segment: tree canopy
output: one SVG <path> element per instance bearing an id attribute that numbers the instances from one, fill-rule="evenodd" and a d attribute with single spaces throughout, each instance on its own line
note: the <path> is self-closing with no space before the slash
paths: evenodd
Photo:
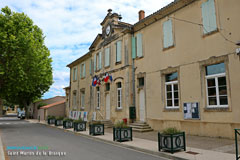
<path id="1" fill-rule="evenodd" d="M 53 82 L 52 73 L 52 68 L 51 64 L 52 60 L 50 57 L 50 52 L 44 43 L 44 36 L 41 29 L 36 25 L 35 26 L 33 22 L 28 16 L 23 13 L 18 13 L 11 11 L 11 9 L 7 7 L 1 9 L 0 18 L 0 98 L 4 99 L 11 103 L 18 104 L 24 106 L 41 97 L 49 88 Z"/>

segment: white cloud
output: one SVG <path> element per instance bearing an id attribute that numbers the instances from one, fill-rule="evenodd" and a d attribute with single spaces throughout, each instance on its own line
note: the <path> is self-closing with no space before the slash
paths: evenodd
<path id="1" fill-rule="evenodd" d="M 23 12 L 33 19 L 34 23 L 40 27 L 46 37 L 45 42 L 48 48 L 50 49 L 53 60 L 53 68 L 54 70 L 53 75 L 55 83 L 51 87 L 48 93 L 45 94 L 45 98 L 55 95 L 64 95 L 63 87 L 69 86 L 69 69 L 65 67 L 67 65 L 87 52 L 90 45 L 95 38 L 97 34 L 101 32 L 101 28 L 100 24 L 106 15 L 110 7 L 113 11 L 122 15 L 122 21 L 132 24 L 136 23 L 138 20 L 138 10 L 145 10 L 145 15 L 147 16 L 158 10 L 174 0 L 162 0 L 158 1 L 152 0 L 95 0 L 90 1 L 84 0 L 50 0 L 6 0 L 4 1 L 0 1 L 0 7 L 9 6 L 14 11 L 19 12 Z"/>

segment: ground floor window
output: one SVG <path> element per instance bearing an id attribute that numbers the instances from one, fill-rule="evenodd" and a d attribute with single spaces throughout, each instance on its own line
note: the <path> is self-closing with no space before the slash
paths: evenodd
<path id="1" fill-rule="evenodd" d="M 85 105 L 85 91 L 81 91 L 81 108 L 84 109 Z"/>
<path id="2" fill-rule="evenodd" d="M 121 82 L 118 82 L 117 85 L 117 109 L 121 109 L 122 107 L 122 86 Z"/>
<path id="3" fill-rule="evenodd" d="M 166 108 L 178 108 L 179 106 L 179 95 L 178 78 L 178 74 L 177 72 L 173 72 L 175 73 L 167 74 L 165 77 L 165 90 L 166 96 L 165 94 L 166 100 Z"/>
<path id="4" fill-rule="evenodd" d="M 210 65 L 205 67 L 206 71 L 206 77 L 205 75 L 206 80 L 206 84 L 207 100 L 207 106 L 210 107 L 228 107 L 228 102 L 227 87 L 225 69 L 225 65 L 224 63 L 220 63 L 218 64 Z"/>
<path id="5" fill-rule="evenodd" d="M 97 89 L 97 104 L 96 108 L 99 109 L 100 109 L 100 88 L 99 87 L 95 88 Z"/>

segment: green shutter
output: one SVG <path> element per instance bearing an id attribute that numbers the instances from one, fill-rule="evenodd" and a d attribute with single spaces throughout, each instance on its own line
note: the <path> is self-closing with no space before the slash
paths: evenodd
<path id="1" fill-rule="evenodd" d="M 101 59 L 102 55 L 101 57 L 102 53 L 100 51 L 99 54 L 99 59 L 98 66 L 99 64 L 98 69 L 101 69 L 102 67 L 102 57 Z"/>
<path id="2" fill-rule="evenodd" d="M 210 32 L 215 31 L 217 28 L 216 20 L 216 16 L 214 0 L 209 0 L 206 2 L 202 3 L 202 16 L 203 30 L 204 34 L 206 34 Z"/>
<path id="3" fill-rule="evenodd" d="M 142 49 L 142 34 L 140 33 L 138 34 L 137 35 L 137 57 L 142 57 L 143 56 Z"/>
<path id="4" fill-rule="evenodd" d="M 83 70 L 82 65 L 81 63 L 80 66 L 80 78 L 84 77 L 83 76 L 83 72 L 82 74 L 83 71 L 82 68 Z"/>
<path id="5" fill-rule="evenodd" d="M 121 60 L 121 47 L 122 49 L 121 41 L 118 41 L 116 44 L 117 49 L 116 50 L 116 62 L 120 62 Z"/>
<path id="6" fill-rule="evenodd" d="M 105 51 L 105 67 L 109 66 L 109 62 L 110 58 L 108 57 L 110 57 L 109 48 L 106 48 Z"/>
<path id="7" fill-rule="evenodd" d="M 86 69 L 85 64 L 84 62 L 83 67 L 83 75 L 81 76 L 85 77 L 86 73 L 85 67 Z"/>
<path id="8" fill-rule="evenodd" d="M 163 23 L 163 33 L 164 37 L 163 41 L 165 42 L 163 42 L 164 48 L 167 48 L 173 46 L 173 33 L 172 26 L 172 22 L 173 21 L 169 20 Z"/>
<path id="9" fill-rule="evenodd" d="M 89 72 L 91 76 L 92 73 L 92 59 L 90 59 Z"/>
<path id="10" fill-rule="evenodd" d="M 96 71 L 96 53 L 94 56 L 94 71 Z"/>
<path id="11" fill-rule="evenodd" d="M 136 45 L 135 38 L 136 37 L 132 36 L 132 59 L 135 59 L 136 57 Z"/>

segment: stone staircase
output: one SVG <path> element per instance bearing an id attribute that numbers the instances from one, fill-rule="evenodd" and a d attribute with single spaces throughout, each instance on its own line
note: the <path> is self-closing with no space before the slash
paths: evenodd
<path id="1" fill-rule="evenodd" d="M 113 124 L 111 120 L 100 120 L 103 125 L 104 123 L 104 128 L 112 128 L 113 126 Z"/>
<path id="2" fill-rule="evenodd" d="M 135 123 L 130 123 L 129 126 L 133 128 L 132 129 L 133 131 L 142 132 L 146 132 L 153 131 L 153 129 L 145 122 L 133 122 Z"/>

